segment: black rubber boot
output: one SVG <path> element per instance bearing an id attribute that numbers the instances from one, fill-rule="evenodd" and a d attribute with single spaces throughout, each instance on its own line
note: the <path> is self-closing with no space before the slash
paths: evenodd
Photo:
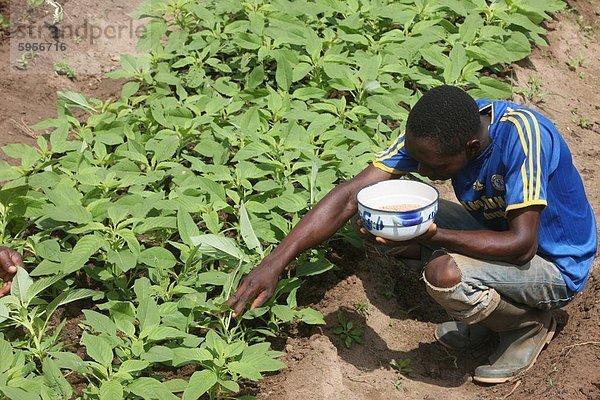
<path id="1" fill-rule="evenodd" d="M 490 329 L 480 323 L 470 325 L 460 321 L 450 321 L 439 324 L 436 328 L 434 332 L 435 339 L 441 344 L 451 349 L 458 350 L 476 349 L 488 340 L 493 333 Z"/>
<path id="2" fill-rule="evenodd" d="M 549 343 L 554 335 L 556 324 L 550 311 L 536 309 L 532 309 L 526 306 L 512 304 L 502 299 L 496 309 L 481 323 L 491 330 L 499 333 L 500 343 L 497 349 L 490 357 L 490 364 L 477 367 L 474 374 L 474 380 L 485 383 L 500 383 L 508 381 L 532 367 L 545 345 Z"/>

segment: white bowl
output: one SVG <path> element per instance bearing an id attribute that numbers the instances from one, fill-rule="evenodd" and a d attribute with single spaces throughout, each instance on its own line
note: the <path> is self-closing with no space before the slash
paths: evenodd
<path id="1" fill-rule="evenodd" d="M 359 191 L 357 195 L 359 213 L 363 226 L 371 233 L 376 236 L 395 241 L 403 241 L 411 239 L 425 233 L 433 222 L 438 209 L 439 192 L 432 186 L 423 182 L 408 180 L 388 180 L 368 186 Z M 415 205 L 415 207 L 405 211 L 386 210 L 385 206 Z"/>

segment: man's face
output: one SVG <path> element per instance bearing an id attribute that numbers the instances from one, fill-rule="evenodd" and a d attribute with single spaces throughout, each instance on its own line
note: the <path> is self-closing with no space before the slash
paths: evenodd
<path id="1" fill-rule="evenodd" d="M 418 162 L 417 171 L 420 175 L 424 176 L 432 180 L 446 180 L 455 175 L 468 164 L 469 160 L 466 149 L 461 150 L 459 153 L 452 154 L 448 154 L 441 151 L 439 143 L 433 139 L 427 138 L 415 138 L 407 132 L 405 140 L 405 150 L 412 158 Z"/>

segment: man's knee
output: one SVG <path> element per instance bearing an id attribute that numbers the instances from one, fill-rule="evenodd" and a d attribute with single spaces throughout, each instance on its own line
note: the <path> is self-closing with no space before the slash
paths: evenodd
<path id="1" fill-rule="evenodd" d="M 443 253 L 441 254 L 434 254 L 427 263 L 424 273 L 425 278 L 430 285 L 440 288 L 450 288 L 455 286 L 461 282 L 461 272 L 454 260 L 450 255 Z"/>

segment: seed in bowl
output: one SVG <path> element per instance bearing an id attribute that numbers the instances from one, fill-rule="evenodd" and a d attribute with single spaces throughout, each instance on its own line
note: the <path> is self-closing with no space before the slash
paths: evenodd
<path id="1" fill-rule="evenodd" d="M 408 211 L 417 209 L 423 206 L 416 204 L 400 204 L 398 205 L 390 205 L 382 206 L 381 208 L 382 210 L 391 211 Z"/>

